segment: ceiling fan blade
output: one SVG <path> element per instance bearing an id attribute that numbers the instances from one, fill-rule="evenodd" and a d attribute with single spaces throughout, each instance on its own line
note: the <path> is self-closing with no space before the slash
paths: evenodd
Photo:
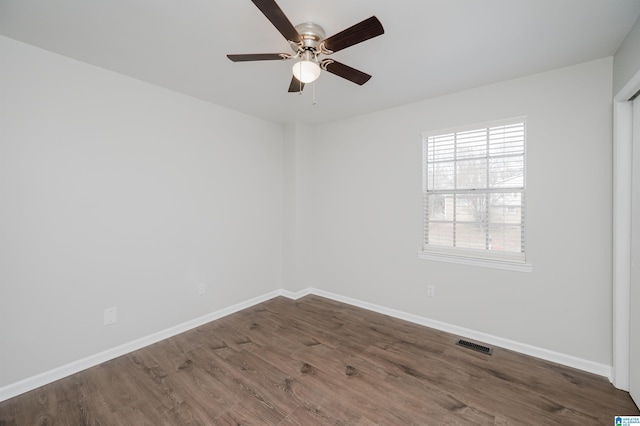
<path id="1" fill-rule="evenodd" d="M 355 83 L 359 85 L 362 85 L 368 81 L 372 76 L 363 72 L 338 62 L 334 61 L 328 62 L 325 66 L 323 63 L 323 68 L 327 71 L 333 74 L 346 79 Z"/>
<path id="2" fill-rule="evenodd" d="M 301 36 L 274 0 L 251 0 L 285 38 L 290 41 L 297 42 L 301 41 Z"/>
<path id="3" fill-rule="evenodd" d="M 273 53 L 262 53 L 260 54 L 228 54 L 227 56 L 230 60 L 234 62 L 253 61 L 276 60 L 284 60 L 289 59 L 289 55 L 283 56 L 283 54 Z"/>
<path id="4" fill-rule="evenodd" d="M 300 81 L 294 76 L 292 76 L 292 79 L 289 87 L 288 92 L 293 93 L 297 92 L 301 92 L 304 88 L 305 84 Z"/>
<path id="5" fill-rule="evenodd" d="M 371 17 L 340 32 L 324 40 L 323 44 L 326 49 L 335 52 L 346 48 L 375 37 L 384 34 L 384 29 L 378 19 L 374 16 Z"/>

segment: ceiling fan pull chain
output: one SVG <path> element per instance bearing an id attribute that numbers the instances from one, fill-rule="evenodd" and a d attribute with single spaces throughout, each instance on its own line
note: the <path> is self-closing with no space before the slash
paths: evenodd
<path id="1" fill-rule="evenodd" d="M 316 100 L 315 89 L 316 85 L 315 84 L 315 80 L 312 84 L 312 90 L 313 96 L 312 105 L 316 105 Z"/>
<path id="2" fill-rule="evenodd" d="M 303 84 L 301 80 L 299 80 L 299 95 L 302 95 L 302 84 Z M 302 74 L 302 62 L 300 62 L 299 61 L 298 66 L 299 64 L 300 74 Z"/>

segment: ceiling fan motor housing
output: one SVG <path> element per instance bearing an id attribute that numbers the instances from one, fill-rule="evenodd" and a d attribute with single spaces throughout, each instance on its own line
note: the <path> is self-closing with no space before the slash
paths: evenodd
<path id="1" fill-rule="evenodd" d="M 301 36 L 302 50 L 308 50 L 317 51 L 319 45 L 325 38 L 325 32 L 323 28 L 318 25 L 314 23 L 309 22 L 297 25 L 295 28 Z M 298 50 L 298 44 L 292 45 L 292 49 L 297 52 Z"/>

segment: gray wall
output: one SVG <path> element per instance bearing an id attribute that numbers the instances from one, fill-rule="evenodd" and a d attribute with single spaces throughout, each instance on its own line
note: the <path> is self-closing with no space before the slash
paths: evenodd
<path id="1" fill-rule="evenodd" d="M 234 112 L 0 37 L 0 297 L 0 388 L 74 361 L 277 289 L 296 291 L 311 287 L 606 365 L 611 365 L 611 101 L 613 70 L 610 58 L 479 88 L 323 126 L 281 126 Z M 532 274 L 418 260 L 422 234 L 421 197 L 421 131 L 524 115 L 528 121 L 527 219 L 528 253 Z M 103 308 L 118 305 L 119 322 L 107 327 L 102 325 Z M 426 298 L 426 284 L 436 285 L 436 298 Z M 198 283 L 209 286 L 206 295 L 196 295 Z"/>
<path id="2" fill-rule="evenodd" d="M 313 214 L 313 283 L 316 288 L 488 334 L 611 366 L 612 337 L 611 300 L 612 104 L 611 94 L 612 58 L 607 58 L 563 69 L 483 87 L 316 128 L 309 168 L 314 169 Z M 421 156 L 421 132 L 518 116 L 527 116 L 527 255 L 534 272 L 523 273 L 416 259 L 422 239 Z M 426 298 L 427 283 L 436 286 L 436 298 Z"/>
<path id="3" fill-rule="evenodd" d="M 632 77 L 636 75 L 640 70 L 640 17 L 636 22 L 619 48 L 614 57 L 613 88 L 613 95 L 617 94 Z"/>
<path id="4" fill-rule="evenodd" d="M 281 288 L 282 242 L 282 127 L 4 38 L 0 37 L 0 334 L 0 387 L 7 385 L 249 299 Z M 103 308 L 118 306 L 118 323 L 103 327 Z M 196 294 L 199 282 L 208 285 L 205 295 Z"/>

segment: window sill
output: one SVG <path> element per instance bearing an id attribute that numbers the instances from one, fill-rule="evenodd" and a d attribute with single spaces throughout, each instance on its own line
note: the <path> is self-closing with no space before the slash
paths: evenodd
<path id="1" fill-rule="evenodd" d="M 526 263 L 522 263 L 508 262 L 493 260 L 473 258 L 458 256 L 438 254 L 423 252 L 418 252 L 418 259 L 442 262 L 489 268 L 531 273 L 533 270 L 533 265 Z"/>

